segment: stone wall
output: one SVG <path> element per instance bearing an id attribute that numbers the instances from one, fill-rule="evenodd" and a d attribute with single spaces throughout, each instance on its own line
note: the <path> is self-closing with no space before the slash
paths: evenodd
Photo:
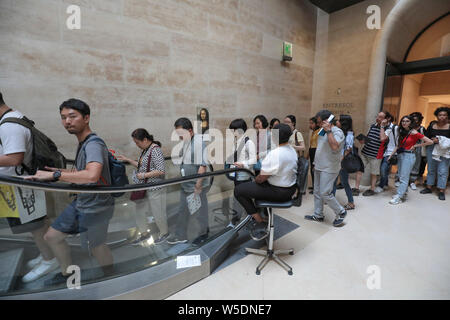
<path id="1" fill-rule="evenodd" d="M 368 29 L 366 22 L 369 16 L 366 11 L 370 5 L 379 5 L 381 15 L 381 25 L 395 4 L 395 0 L 368 0 L 335 12 L 330 15 L 324 12 L 319 13 L 317 32 L 316 47 L 314 90 L 312 106 L 313 113 L 321 109 L 328 109 L 337 115 L 342 114 L 350 114 L 353 120 L 355 134 L 366 133 L 366 126 L 365 122 L 369 75 L 373 45 L 379 29 Z"/>
<path id="2" fill-rule="evenodd" d="M 74 156 L 77 141 L 60 125 L 58 106 L 67 98 L 75 97 L 86 101 L 92 108 L 92 128 L 105 138 L 110 147 L 122 152 L 137 156 L 138 152 L 130 137 L 132 130 L 138 127 L 144 127 L 163 143 L 165 153 L 170 154 L 171 141 L 170 136 L 175 119 L 184 115 L 195 120 L 197 107 L 208 107 L 212 126 L 223 130 L 233 118 L 243 117 L 251 128 L 251 121 L 256 114 L 264 114 L 269 120 L 273 117 L 282 118 L 291 113 L 297 116 L 300 129 L 307 135 L 307 123 L 311 106 L 317 9 L 307 0 L 64 0 L 1 0 L 0 5 L 0 89 L 8 105 L 21 111 L 36 121 L 37 127 L 46 132 L 69 158 Z M 81 30 L 69 30 L 66 26 L 67 8 L 71 3 L 81 7 Z M 291 63 L 281 63 L 282 41 L 293 42 L 294 59 Z"/>

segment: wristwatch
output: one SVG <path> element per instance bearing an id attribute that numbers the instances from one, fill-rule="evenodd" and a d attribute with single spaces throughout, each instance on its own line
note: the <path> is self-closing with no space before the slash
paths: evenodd
<path id="1" fill-rule="evenodd" d="M 56 170 L 53 174 L 53 181 L 55 182 L 59 180 L 61 176 L 62 172 L 59 170 L 57 172 Z"/>
<path id="2" fill-rule="evenodd" d="M 332 132 L 332 130 L 329 130 L 324 132 L 327 134 L 328 134 Z"/>

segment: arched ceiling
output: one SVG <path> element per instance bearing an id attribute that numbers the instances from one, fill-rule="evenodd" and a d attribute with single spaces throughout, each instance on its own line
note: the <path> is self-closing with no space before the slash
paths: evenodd
<path id="1" fill-rule="evenodd" d="M 387 49 L 387 57 L 389 61 L 398 63 L 403 61 L 410 45 L 421 31 L 429 25 L 429 24 L 450 11 L 450 0 L 434 0 L 430 1 L 416 0 L 412 0 L 407 2 L 408 10 L 403 11 L 401 15 L 394 17 L 396 21 L 395 26 L 395 31 L 389 37 Z"/>

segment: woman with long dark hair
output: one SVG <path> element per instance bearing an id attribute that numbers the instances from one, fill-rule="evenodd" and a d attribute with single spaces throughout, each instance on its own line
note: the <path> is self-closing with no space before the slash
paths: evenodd
<path id="1" fill-rule="evenodd" d="M 438 198 L 441 200 L 445 200 L 445 190 L 449 173 L 450 159 L 442 156 L 440 157 L 440 161 L 433 159 L 433 151 L 437 144 L 439 146 L 439 136 L 450 139 L 450 131 L 449 116 L 450 108 L 446 107 L 440 107 L 435 110 L 434 114 L 438 120 L 431 122 L 425 134 L 428 138 L 432 139 L 433 145 L 426 147 L 428 171 L 426 182 L 426 188 L 419 193 L 424 194 L 432 193 L 431 187 L 435 184 L 437 177 L 437 188 L 439 191 Z"/>
<path id="2" fill-rule="evenodd" d="M 340 115 L 340 117 L 336 124 L 344 133 L 345 137 L 345 142 L 344 147 L 342 151 L 342 158 L 352 152 L 353 148 L 354 141 L 354 137 L 352 125 L 352 119 L 350 115 Z M 339 175 L 341 183 L 344 187 L 348 202 L 348 203 L 343 206 L 347 210 L 351 210 L 355 209 L 355 206 L 353 197 L 352 190 L 349 184 L 349 173 L 343 168 L 340 169 Z M 337 177 L 334 183 L 333 193 L 336 194 L 337 184 Z"/>
<path id="3" fill-rule="evenodd" d="M 288 124 L 292 131 L 292 134 L 289 141 L 290 144 L 296 151 L 299 157 L 302 156 L 303 151 L 305 150 L 305 146 L 303 137 L 300 131 L 299 131 L 295 128 L 296 126 L 296 117 L 293 115 L 287 115 L 284 120 L 284 124 Z"/>
<path id="4" fill-rule="evenodd" d="M 165 164 L 160 142 L 154 140 L 153 135 L 150 135 L 146 129 L 138 128 L 132 132 L 131 136 L 137 147 L 142 150 L 139 160 L 134 160 L 122 155 L 116 156 L 119 160 L 127 162 L 138 169 L 134 171 L 133 178 L 133 182 L 137 184 L 144 183 L 155 183 L 163 180 L 165 175 Z M 155 245 L 165 241 L 169 234 L 166 211 L 166 194 L 165 189 L 158 187 L 154 187 L 148 189 L 144 197 L 135 201 L 136 205 L 135 217 L 138 230 L 140 235 L 132 244 L 137 245 L 151 237 L 147 220 L 147 214 L 149 211 L 152 213 L 159 230 L 159 237 L 154 240 Z"/>
<path id="5" fill-rule="evenodd" d="M 416 157 L 414 149 L 417 147 L 421 147 L 433 144 L 433 142 L 428 138 L 414 129 L 414 118 L 408 115 L 401 118 L 399 126 L 399 132 L 397 145 L 392 154 L 388 159 L 389 160 L 396 152 L 398 156 L 398 173 L 400 181 L 400 184 L 397 189 L 397 192 L 389 202 L 390 204 L 397 205 L 406 199 L 411 171 L 415 163 Z M 416 144 L 421 138 L 424 142 L 420 144 Z"/>

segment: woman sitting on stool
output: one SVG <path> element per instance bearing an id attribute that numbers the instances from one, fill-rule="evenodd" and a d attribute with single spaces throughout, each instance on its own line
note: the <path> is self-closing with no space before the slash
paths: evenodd
<path id="1" fill-rule="evenodd" d="M 285 124 L 279 124 L 273 128 L 278 129 L 279 139 L 278 147 L 269 152 L 263 161 L 260 174 L 256 177 L 254 182 L 246 182 L 235 187 L 234 195 L 237 200 L 243 207 L 247 213 L 253 217 L 253 225 L 252 236 L 256 239 L 263 239 L 266 235 L 264 232 L 261 236 L 261 232 L 266 228 L 267 224 L 259 213 L 255 205 L 254 200 L 263 200 L 277 202 L 285 202 L 291 200 L 296 190 L 297 168 L 297 153 L 289 144 L 289 139 L 292 133 L 290 127 Z M 272 142 L 277 144 L 277 141 Z"/>

